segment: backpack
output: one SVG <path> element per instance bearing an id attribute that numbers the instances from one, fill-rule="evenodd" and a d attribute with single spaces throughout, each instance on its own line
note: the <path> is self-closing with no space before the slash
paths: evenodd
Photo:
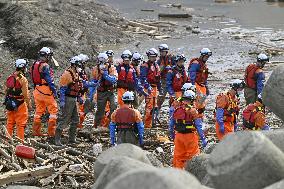
<path id="1" fill-rule="evenodd" d="M 20 83 L 16 78 L 16 76 L 14 73 L 7 78 L 6 83 L 7 91 L 4 103 L 5 107 L 8 111 L 13 111 L 17 109 L 23 102 L 16 99 L 15 96 L 21 96 L 22 91 L 21 88 L 22 87 Z"/>
<path id="2" fill-rule="evenodd" d="M 243 123 L 244 127 L 248 128 L 249 129 L 253 129 L 255 127 L 254 122 L 254 118 L 255 114 L 259 111 L 257 107 L 256 108 L 254 104 L 249 104 L 251 105 L 247 106 L 243 112 Z"/>

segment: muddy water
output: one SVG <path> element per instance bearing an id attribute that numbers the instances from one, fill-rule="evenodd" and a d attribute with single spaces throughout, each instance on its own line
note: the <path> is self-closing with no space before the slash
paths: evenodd
<path id="1" fill-rule="evenodd" d="M 209 59 L 208 66 L 213 75 L 211 75 L 209 81 L 210 93 L 205 124 L 209 127 L 213 126 L 212 121 L 215 97 L 219 92 L 223 92 L 228 87 L 231 80 L 237 78 L 242 79 L 244 74 L 245 67 L 250 63 L 255 61 L 256 54 L 248 53 L 253 52 L 259 53 L 264 51 L 263 46 L 257 46 L 261 41 L 275 47 L 279 47 L 284 48 L 284 30 L 284 8 L 281 3 L 268 3 L 262 0 L 242 1 L 237 1 L 230 3 L 221 4 L 215 3 L 211 0 L 181 0 L 177 1 L 161 0 L 154 1 L 150 0 L 134 0 L 130 1 L 120 0 L 99 0 L 118 9 L 126 18 L 134 20 L 145 19 L 158 19 L 157 16 L 160 12 L 174 13 L 179 12 L 188 12 L 193 15 L 193 19 L 179 19 L 171 20 L 178 24 L 173 33 L 166 33 L 172 37 L 166 40 L 138 39 L 132 43 L 118 46 L 104 47 L 105 49 L 112 48 L 117 52 L 116 57 L 125 49 L 129 49 L 134 52 L 137 51 L 145 55 L 146 50 L 152 47 L 157 47 L 161 43 L 167 43 L 174 54 L 178 52 L 185 54 L 189 59 L 199 55 L 200 48 L 207 47 L 213 51 L 213 56 Z M 270 113 L 269 123 L 277 127 L 283 123 L 276 117 Z M 185 29 L 186 26 L 198 26 L 201 32 L 197 35 Z M 269 65 L 264 69 L 268 78 L 271 73 L 275 65 Z M 183 6 L 181 9 L 169 6 L 170 3 L 179 3 Z M 284 60 L 284 55 L 279 56 L 272 56 L 271 60 Z M 146 11 L 141 11 L 141 9 L 154 10 L 154 12 Z M 138 47 L 134 45 L 139 41 L 140 45 Z M 244 97 L 240 98 L 244 103 Z M 166 106 L 163 111 L 166 111 Z"/>

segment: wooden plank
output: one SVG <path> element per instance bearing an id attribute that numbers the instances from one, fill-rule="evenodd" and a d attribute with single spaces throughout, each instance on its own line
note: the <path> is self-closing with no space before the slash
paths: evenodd
<path id="1" fill-rule="evenodd" d="M 148 25 L 141 23 L 128 20 L 128 22 L 127 20 L 128 24 L 134 27 L 139 27 L 149 30 L 158 30 L 158 27 Z"/>
<path id="2" fill-rule="evenodd" d="M 53 165 L 46 165 L 48 166 L 39 167 L 32 170 L 30 170 L 26 169 L 21 171 L 15 172 L 5 173 L 7 174 L 0 175 L 0 186 L 14 182 L 22 181 L 32 179 L 30 178 L 39 177 L 50 176 L 54 172 L 54 168 Z"/>

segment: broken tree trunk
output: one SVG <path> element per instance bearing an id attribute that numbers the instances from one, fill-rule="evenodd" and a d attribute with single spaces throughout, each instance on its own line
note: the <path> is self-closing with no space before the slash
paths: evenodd
<path id="1" fill-rule="evenodd" d="M 0 176 L 0 186 L 14 182 L 22 181 L 24 180 L 28 180 L 34 177 L 38 177 L 49 176 L 54 172 L 54 168 L 52 165 L 48 165 L 48 166 L 39 167 L 31 170 L 26 169 L 21 171 L 16 172 L 12 172 L 1 175 Z"/>

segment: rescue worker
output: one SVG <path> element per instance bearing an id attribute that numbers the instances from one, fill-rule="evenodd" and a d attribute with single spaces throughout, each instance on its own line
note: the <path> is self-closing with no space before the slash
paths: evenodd
<path id="1" fill-rule="evenodd" d="M 108 64 L 113 65 L 114 65 L 114 54 L 113 50 L 108 50 L 104 53 L 106 53 L 108 57 L 108 62 L 107 60 Z"/>
<path id="2" fill-rule="evenodd" d="M 211 50 L 207 48 L 203 48 L 200 52 L 200 57 L 198 58 L 194 58 L 190 61 L 188 69 L 189 74 L 188 72 L 189 78 L 191 83 L 196 86 L 197 96 L 196 108 L 197 108 L 200 114 L 202 114 L 205 110 L 206 102 L 206 98 L 209 94 L 209 92 L 207 80 L 209 73 L 206 63 L 209 58 L 212 54 Z"/>
<path id="3" fill-rule="evenodd" d="M 160 54 L 159 58 L 157 61 L 158 64 L 160 68 L 161 76 L 161 92 L 158 97 L 158 109 L 161 109 L 161 107 L 165 99 L 167 92 L 168 92 L 167 87 L 167 79 L 166 79 L 168 71 L 171 70 L 171 69 L 174 64 L 174 57 L 170 54 L 169 53 L 169 48 L 167 44 L 160 44 L 158 47 Z"/>
<path id="4" fill-rule="evenodd" d="M 141 63 L 143 63 L 144 58 L 140 53 L 136 52 L 134 52 L 132 57 L 132 61 L 131 64 L 135 70 L 139 83 L 141 86 L 140 77 L 140 67 Z M 137 91 L 134 91 L 134 93 L 135 99 L 133 104 L 134 108 L 136 108 L 137 109 L 141 104 L 144 99 L 144 96 L 140 93 L 139 95 Z"/>
<path id="5" fill-rule="evenodd" d="M 31 77 L 34 84 L 34 89 L 33 94 L 36 108 L 34 117 L 33 130 L 33 136 L 41 136 L 43 135 L 41 131 L 42 126 L 41 123 L 41 119 L 42 115 L 46 113 L 46 108 L 49 112 L 48 131 L 48 137 L 54 137 L 56 126 L 58 108 L 56 100 L 57 96 L 56 88 L 54 82 L 53 70 L 50 68 L 49 64 L 52 58 L 53 53 L 49 47 L 43 47 L 39 52 L 39 59 L 32 64 L 31 71 Z"/>
<path id="6" fill-rule="evenodd" d="M 117 98 L 119 107 L 120 107 L 124 104 L 122 99 L 122 95 L 127 91 L 137 91 L 142 94 L 146 95 L 148 94 L 143 91 L 143 88 L 138 80 L 135 69 L 134 68 L 130 63 L 131 63 L 132 54 L 129 50 L 125 50 L 122 54 L 121 57 L 123 61 L 120 65 L 117 66 L 118 79 L 117 82 Z"/>
<path id="7" fill-rule="evenodd" d="M 7 123 L 6 128 L 10 138 L 13 136 L 14 127 L 16 124 L 16 131 L 18 139 L 24 140 L 24 131 L 27 123 L 28 117 L 28 109 L 31 109 L 31 105 L 28 86 L 28 81 L 26 77 L 25 78 L 27 64 L 27 60 L 23 59 L 18 59 L 15 63 L 16 71 L 7 78 L 6 85 L 6 95 L 4 104 L 5 104 L 7 111 Z"/>
<path id="8" fill-rule="evenodd" d="M 185 56 L 182 54 L 180 54 L 176 56 L 176 65 L 175 65 L 168 71 L 167 76 L 167 90 L 170 95 L 171 98 L 178 98 L 182 96 L 182 89 L 183 85 L 187 82 L 188 79 L 187 74 L 185 69 L 184 64 L 186 60 Z"/>
<path id="9" fill-rule="evenodd" d="M 172 131 L 171 135 L 175 138 L 174 141 L 174 150 L 173 163 L 173 167 L 183 169 L 186 161 L 191 159 L 196 155 L 200 154 L 199 143 L 199 138 L 201 139 L 203 148 L 206 147 L 207 143 L 204 133 L 202 129 L 202 120 L 196 109 L 194 107 L 194 102 L 196 98 L 196 94 L 191 90 L 187 90 L 179 100 L 181 104 L 174 109 L 173 115 L 170 121 L 170 131 Z"/>
<path id="10" fill-rule="evenodd" d="M 76 137 L 77 127 L 79 123 L 78 109 L 77 104 L 77 100 L 80 104 L 84 104 L 80 96 L 80 92 L 83 87 L 82 80 L 80 80 L 79 72 L 80 68 L 79 66 L 81 59 L 77 56 L 70 58 L 70 67 L 61 75 L 60 80 L 60 110 L 58 122 L 55 135 L 55 145 L 62 146 L 61 140 L 61 136 L 63 131 L 70 123 L 69 132 L 69 144 L 76 144 Z"/>
<path id="11" fill-rule="evenodd" d="M 158 55 L 158 51 L 154 48 L 150 48 L 146 53 L 148 57 L 148 61 L 143 63 L 140 68 L 140 79 L 141 83 L 147 91 L 149 95 L 145 100 L 146 105 L 145 106 L 145 116 L 144 120 L 145 128 L 151 128 L 152 126 L 152 116 L 153 112 L 157 107 L 157 102 L 158 90 L 160 93 L 161 89 L 160 70 L 158 65 L 156 61 Z"/>
<path id="12" fill-rule="evenodd" d="M 257 57 L 257 62 L 249 65 L 246 69 L 245 72 L 245 80 L 246 86 L 244 92 L 245 97 L 247 105 L 252 103 L 256 102 L 257 98 L 258 95 L 261 94 L 262 90 L 264 86 L 265 80 L 265 75 L 262 69 L 264 69 L 263 68 L 268 61 L 269 63 L 269 58 L 264 54 L 259 54 Z"/>
<path id="13" fill-rule="evenodd" d="M 269 125 L 266 124 L 265 113 L 265 108 L 263 104 L 262 105 L 261 95 L 262 94 L 258 95 L 258 99 L 255 103 L 251 104 L 248 105 L 243 111 L 243 129 L 246 130 L 270 130 L 270 129 Z"/>
<path id="14" fill-rule="evenodd" d="M 236 79 L 231 82 L 230 87 L 231 87 L 229 91 L 224 93 L 220 93 L 216 98 L 216 114 L 215 116 L 216 120 L 215 124 L 216 128 L 216 133 L 218 140 L 222 140 L 225 135 L 232 132 L 237 131 L 237 120 L 239 113 L 240 108 L 239 105 L 238 92 L 244 89 L 245 85 L 245 84 L 242 80 Z"/>
<path id="15" fill-rule="evenodd" d="M 86 114 L 85 109 L 85 102 L 87 99 L 87 95 L 88 91 L 91 86 L 91 82 L 88 81 L 88 76 L 85 69 L 85 64 L 89 61 L 89 57 L 87 55 L 83 54 L 79 54 L 78 57 L 78 68 L 77 68 L 79 76 L 83 83 L 83 85 L 82 89 L 79 94 L 80 94 L 81 98 L 82 99 L 84 103 L 82 104 L 79 103 L 79 101 L 77 105 L 78 107 L 79 116 L 80 120 L 78 126 L 78 128 L 83 128 L 83 123 L 85 119 Z"/>
<path id="16" fill-rule="evenodd" d="M 130 91 L 127 91 L 123 94 L 122 99 L 124 103 L 120 108 L 116 109 L 112 115 L 111 116 L 111 122 L 109 126 L 110 130 L 111 145 L 119 144 L 124 143 L 130 143 L 139 146 L 143 147 L 144 125 L 142 121 L 142 117 L 139 111 L 133 108 L 132 109 L 132 104 L 134 101 L 134 93 Z M 116 136 L 116 130 L 117 132 L 117 139 Z"/>
<path id="17" fill-rule="evenodd" d="M 107 63 L 108 59 L 108 55 L 104 53 L 100 53 L 97 58 L 98 60 L 98 65 L 95 66 L 93 70 L 93 82 L 98 83 L 97 92 L 97 110 L 95 116 L 94 124 L 94 128 L 101 126 L 101 122 L 103 117 L 105 114 L 105 110 L 107 102 L 108 100 L 110 104 L 110 116 L 116 108 L 114 91 L 115 89 L 115 85 L 117 81 L 117 74 L 116 69 L 114 66 Z"/>

